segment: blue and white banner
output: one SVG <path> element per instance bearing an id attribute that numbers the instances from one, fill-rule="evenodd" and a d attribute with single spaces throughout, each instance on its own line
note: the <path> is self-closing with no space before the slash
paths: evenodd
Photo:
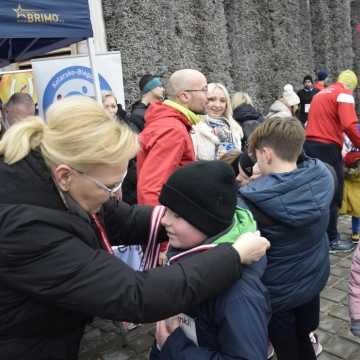
<path id="1" fill-rule="evenodd" d="M 83 95 L 95 98 L 95 90 L 93 84 L 93 79 L 88 56 L 75 56 L 71 57 L 67 57 L 51 59 L 52 58 L 32 60 L 33 77 L 35 82 L 35 86 L 39 101 L 39 110 L 40 116 L 44 117 L 49 106 L 55 101 L 68 96 L 79 95 Z M 124 106 L 124 93 L 121 58 L 120 52 L 108 52 L 108 53 L 96 55 L 96 61 L 100 84 L 101 91 L 109 91 L 113 92 L 118 102 Z"/>

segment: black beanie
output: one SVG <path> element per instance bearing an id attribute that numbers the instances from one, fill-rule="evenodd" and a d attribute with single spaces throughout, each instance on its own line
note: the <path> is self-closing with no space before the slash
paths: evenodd
<path id="1" fill-rule="evenodd" d="M 159 199 L 161 203 L 180 216 L 206 235 L 213 236 L 223 231 L 232 224 L 236 203 L 236 186 L 234 173 L 231 166 L 220 160 L 213 161 L 196 161 L 178 169 L 172 174 L 162 188 Z"/>

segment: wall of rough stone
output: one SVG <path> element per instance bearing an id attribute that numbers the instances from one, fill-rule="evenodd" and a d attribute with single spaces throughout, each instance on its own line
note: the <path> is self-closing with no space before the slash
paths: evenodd
<path id="1" fill-rule="evenodd" d="M 360 23 L 360 0 L 155 0 L 102 0 L 109 50 L 120 50 L 122 55 L 125 90 L 127 103 L 133 102 L 139 95 L 137 82 L 145 72 L 157 73 L 166 79 L 174 70 L 181 68 L 196 68 L 204 72 L 210 81 L 219 81 L 224 83 L 231 92 L 238 90 L 248 91 L 262 111 L 266 112 L 270 104 L 281 92 L 283 86 L 290 81 L 297 89 L 301 87 L 303 76 L 323 67 L 329 70 L 334 79 L 340 70 L 355 66 L 360 76 L 360 63 L 354 59 L 359 58 L 360 47 L 359 40 L 354 29 L 356 23 Z"/>

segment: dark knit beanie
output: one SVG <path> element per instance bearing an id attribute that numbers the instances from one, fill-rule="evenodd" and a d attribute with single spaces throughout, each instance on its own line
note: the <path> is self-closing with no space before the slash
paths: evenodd
<path id="1" fill-rule="evenodd" d="M 222 232 L 232 224 L 236 203 L 236 186 L 234 173 L 231 166 L 220 160 L 213 161 L 197 161 L 184 166 L 176 170 L 169 178 L 162 188 L 159 199 L 161 203 L 177 214 L 205 234 L 209 236 L 213 236 Z"/>
<path id="2" fill-rule="evenodd" d="M 328 72 L 326 70 L 322 69 L 317 72 L 317 77 L 318 81 L 324 81 L 328 76 Z"/>
<path id="3" fill-rule="evenodd" d="M 311 82 L 312 83 L 313 83 L 313 79 L 311 75 L 307 75 L 303 78 L 303 82 L 304 84 L 306 80 L 310 80 Z"/>
<path id="4" fill-rule="evenodd" d="M 160 78 L 156 75 L 146 74 L 140 79 L 139 83 L 139 87 L 142 93 L 146 93 L 158 86 L 162 86 Z"/>

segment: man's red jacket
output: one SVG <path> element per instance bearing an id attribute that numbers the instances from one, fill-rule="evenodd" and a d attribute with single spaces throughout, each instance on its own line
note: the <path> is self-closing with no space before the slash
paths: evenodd
<path id="1" fill-rule="evenodd" d="M 357 127 L 358 121 L 355 109 L 355 103 L 352 91 L 348 89 L 341 83 L 337 82 L 321 91 L 313 97 L 308 118 L 307 126 L 305 131 L 307 140 L 311 140 L 325 143 L 336 144 L 342 149 L 344 138 L 343 134 L 345 133 L 356 147 L 360 147 L 360 133 Z"/>
<path id="2" fill-rule="evenodd" d="M 140 136 L 140 140 L 141 148 L 137 156 L 137 171 L 138 177 L 137 190 L 138 204 L 156 205 L 159 203 L 158 199 L 162 187 L 169 177 L 177 168 L 195 160 L 195 155 L 191 138 L 189 133 L 191 129 L 191 125 L 187 119 L 183 114 L 171 107 L 162 103 L 158 102 L 150 105 L 145 114 L 145 127 Z"/>

